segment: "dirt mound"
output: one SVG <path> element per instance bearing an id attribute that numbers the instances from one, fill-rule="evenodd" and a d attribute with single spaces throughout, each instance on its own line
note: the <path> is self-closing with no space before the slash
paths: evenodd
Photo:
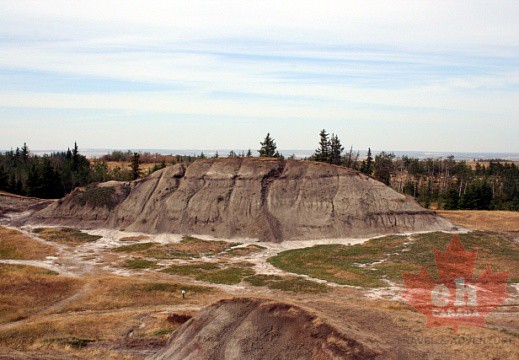
<path id="1" fill-rule="evenodd" d="M 39 210 L 45 207 L 50 204 L 53 200 L 48 200 L 30 197 L 26 197 L 0 191 L 0 218 L 4 215 L 10 213 L 17 213 L 26 211 L 31 210 Z"/>
<path id="2" fill-rule="evenodd" d="M 178 164 L 156 172 L 146 178 L 133 182 L 110 182 L 84 189 L 76 189 L 72 193 L 43 210 L 36 213 L 30 221 L 73 226 L 124 228 L 128 230 L 157 233 L 163 232 L 205 234 L 221 237 L 249 237 L 269 241 L 322 238 L 363 237 L 398 232 L 452 229 L 452 224 L 432 212 L 421 207 L 412 199 L 396 192 L 383 184 L 357 172 L 341 167 L 327 164 L 305 161 L 237 157 L 233 158 L 199 160 L 190 165 Z"/>
<path id="3" fill-rule="evenodd" d="M 360 335 L 358 333 L 344 334 L 318 317 L 296 306 L 267 300 L 253 299 L 223 300 L 201 311 L 175 331 L 168 341 L 166 348 L 153 357 L 154 360 L 195 359 L 287 359 L 374 359 L 380 354 L 355 339 Z"/>

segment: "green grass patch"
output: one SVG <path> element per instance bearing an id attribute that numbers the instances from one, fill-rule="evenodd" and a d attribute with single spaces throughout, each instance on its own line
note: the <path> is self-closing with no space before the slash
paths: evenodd
<path id="1" fill-rule="evenodd" d="M 96 235 L 92 235 L 88 234 L 76 229 L 70 228 L 37 228 L 32 231 L 35 233 L 41 238 L 45 240 L 69 245 L 78 245 L 99 240 L 103 236 Z"/>
<path id="2" fill-rule="evenodd" d="M 220 267 L 214 264 L 208 263 L 196 263 L 198 264 L 177 265 L 173 265 L 161 271 L 169 274 L 182 275 L 198 275 L 206 271 L 210 271 L 219 269 Z"/>
<path id="3" fill-rule="evenodd" d="M 284 279 L 281 276 L 273 275 L 260 274 L 256 274 L 245 278 L 244 280 L 248 283 L 253 286 L 266 286 L 271 283 L 277 281 Z"/>
<path id="4" fill-rule="evenodd" d="M 114 252 L 121 252 L 132 253 L 147 250 L 156 245 L 157 244 L 153 243 L 147 242 L 149 243 L 140 243 L 128 245 L 120 246 L 116 248 L 113 249 Z"/>
<path id="5" fill-rule="evenodd" d="M 253 270 L 233 267 L 209 272 L 200 273 L 196 276 L 196 280 L 204 281 L 212 283 L 225 284 L 231 285 L 240 283 L 245 277 L 254 275 L 255 273 Z"/>
<path id="6" fill-rule="evenodd" d="M 275 289 L 285 291 L 300 293 L 321 293 L 329 291 L 330 288 L 324 284 L 318 283 L 314 281 L 308 280 L 301 278 L 297 277 L 295 278 L 285 279 L 283 280 L 270 282 L 267 286 L 271 289 Z"/>
<path id="7" fill-rule="evenodd" d="M 126 261 L 123 266 L 126 268 L 131 269 L 146 269 L 153 268 L 151 269 L 157 268 L 159 267 L 156 262 L 148 260 L 142 259 L 132 259 Z"/>
<path id="8" fill-rule="evenodd" d="M 388 236 L 370 240 L 365 243 L 351 246 L 339 245 L 322 245 L 306 248 L 286 251 L 268 259 L 271 264 L 286 271 L 298 274 L 304 274 L 340 284 L 367 287 L 382 287 L 388 285 L 381 279 L 387 279 L 398 283 L 402 282 L 402 272 L 418 272 L 423 266 L 433 277 L 437 278 L 434 249 L 444 252 L 454 235 L 446 233 L 436 232 L 435 233 L 417 234 L 410 236 Z M 476 275 L 481 274 L 488 265 L 494 272 L 501 271 L 509 272 L 509 282 L 517 282 L 519 278 L 519 271 L 516 265 L 519 261 L 519 245 L 509 235 L 488 232 L 477 231 L 466 234 L 459 234 L 460 239 L 468 252 L 478 248 L 478 256 L 476 262 Z"/>

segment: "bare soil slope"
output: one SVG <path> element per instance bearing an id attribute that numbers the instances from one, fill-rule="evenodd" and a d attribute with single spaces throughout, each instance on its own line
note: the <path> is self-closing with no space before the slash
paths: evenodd
<path id="1" fill-rule="evenodd" d="M 353 333 L 347 336 L 317 317 L 298 307 L 269 300 L 251 299 L 241 299 L 223 300 L 205 309 L 180 327 L 171 337 L 165 350 L 156 355 L 153 359 L 157 360 L 194 359 L 201 360 L 208 359 L 295 359 L 299 360 L 310 359 L 374 359 L 379 353 L 358 342 L 359 334 Z"/>
<path id="2" fill-rule="evenodd" d="M 32 209 L 40 209 L 45 206 L 49 204 L 52 200 L 47 200 L 29 197 L 20 196 L 2 191 L 0 191 L 0 218 L 4 215 L 8 213 L 23 212 Z"/>
<path id="3" fill-rule="evenodd" d="M 156 172 L 146 178 L 131 183 L 123 182 L 107 182 L 91 188 L 77 189 L 67 196 L 35 214 L 30 221 L 34 223 L 50 223 L 86 227 L 107 227 L 154 233 L 166 232 L 204 234 L 227 238 L 238 237 L 258 238 L 265 241 L 278 241 L 294 239 L 304 239 L 362 237 L 398 232 L 440 230 L 452 229 L 452 224 L 434 213 L 419 206 L 413 199 L 400 194 L 383 184 L 357 172 L 338 166 L 307 161 L 286 161 L 278 159 L 238 158 L 198 160 L 189 166 L 178 164 Z"/>

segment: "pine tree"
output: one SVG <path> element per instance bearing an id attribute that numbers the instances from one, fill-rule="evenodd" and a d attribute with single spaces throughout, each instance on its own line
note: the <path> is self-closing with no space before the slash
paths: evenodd
<path id="1" fill-rule="evenodd" d="M 228 156 L 229 157 L 237 157 L 237 155 L 234 150 L 231 150 Z"/>
<path id="2" fill-rule="evenodd" d="M 30 169 L 29 169 L 26 187 L 26 190 L 27 196 L 38 197 L 42 197 L 40 193 L 41 189 L 41 177 L 35 164 L 33 163 Z"/>
<path id="3" fill-rule="evenodd" d="M 77 142 L 75 142 L 74 145 L 74 147 L 72 151 L 72 170 L 76 172 L 79 170 L 79 152 Z"/>
<path id="4" fill-rule="evenodd" d="M 341 164 L 341 159 L 342 153 L 344 149 L 341 144 L 339 139 L 337 135 L 332 134 L 330 142 L 330 154 L 328 162 L 332 164 L 339 165 Z"/>
<path id="5" fill-rule="evenodd" d="M 29 159 L 30 153 L 29 149 L 26 143 L 25 142 L 21 150 L 21 155 L 23 163 L 27 163 Z"/>
<path id="6" fill-rule="evenodd" d="M 248 149 L 247 154 L 246 152 L 246 157 L 252 157 L 253 156 L 252 153 L 251 149 Z"/>
<path id="7" fill-rule="evenodd" d="M 364 174 L 371 175 L 371 174 L 373 170 L 373 159 L 372 155 L 371 150 L 369 147 L 366 159 L 363 161 L 361 170 Z"/>
<path id="8" fill-rule="evenodd" d="M 329 134 L 325 132 L 327 131 L 324 129 L 319 133 L 320 138 L 319 147 L 315 152 L 313 156 L 313 160 L 320 162 L 330 162 L 331 146 L 331 144 L 329 138 Z"/>
<path id="9" fill-rule="evenodd" d="M 270 137 L 270 133 L 268 133 L 265 138 L 263 142 L 260 142 L 261 146 L 261 150 L 258 150 L 260 158 L 261 157 L 281 157 L 281 156 L 277 150 L 277 148 L 276 144 L 272 138 Z"/>
<path id="10" fill-rule="evenodd" d="M 382 182 L 387 185 L 390 185 L 391 175 L 393 171 L 393 158 L 396 156 L 393 154 L 388 154 L 383 151 L 375 157 L 374 169 L 375 171 L 374 175 L 376 179 Z"/>
<path id="11" fill-rule="evenodd" d="M 54 169 L 51 161 L 48 156 L 44 156 L 41 167 L 41 179 L 40 196 L 44 198 L 58 198 L 62 196 L 61 185 L 61 180 L 58 173 Z"/>
<path id="12" fill-rule="evenodd" d="M 140 162 L 139 157 L 140 159 L 140 154 L 136 152 L 134 152 L 132 157 L 131 160 L 131 166 L 130 164 L 131 171 L 131 175 L 133 180 L 135 180 L 138 178 L 139 178 L 141 172 L 140 169 Z"/>

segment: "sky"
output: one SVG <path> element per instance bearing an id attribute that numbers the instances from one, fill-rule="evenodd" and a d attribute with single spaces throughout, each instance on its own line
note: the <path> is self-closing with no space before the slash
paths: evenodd
<path id="1" fill-rule="evenodd" d="M 0 150 L 20 146 L 25 142 L 33 149 L 66 149 L 76 140 L 81 148 L 216 149 L 255 149 L 268 131 L 281 149 L 312 149 L 317 147 L 319 130 L 324 129 L 338 135 L 345 147 L 359 149 L 483 152 L 519 152 L 519 1 L 442 0 L 282 1 L 195 1 L 130 1 L 48 1 L 0 0 Z"/>

